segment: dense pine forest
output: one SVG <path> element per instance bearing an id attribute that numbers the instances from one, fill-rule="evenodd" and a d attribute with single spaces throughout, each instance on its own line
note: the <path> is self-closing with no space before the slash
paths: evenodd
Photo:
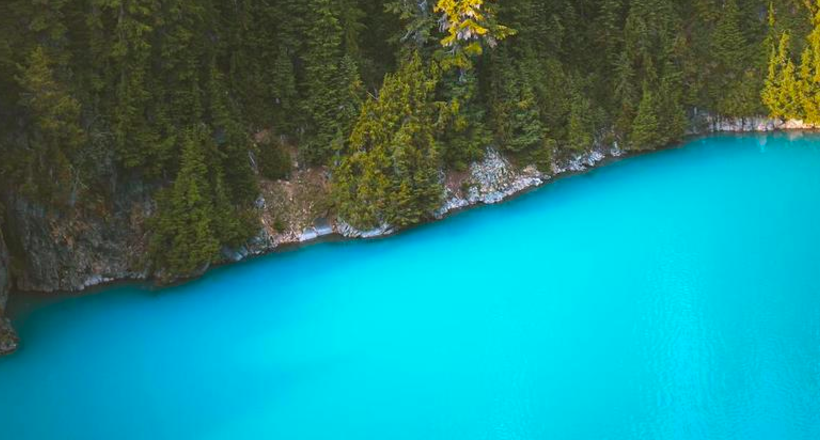
<path id="1" fill-rule="evenodd" d="M 215 259 L 221 246 L 239 246 L 259 231 L 256 209 L 260 179 L 287 179 L 294 168 L 322 168 L 332 177 L 334 213 L 355 227 L 365 229 L 387 223 L 401 228 L 427 220 L 443 201 L 442 172 L 464 170 L 492 145 L 516 162 L 548 169 L 555 158 L 575 155 L 597 144 L 615 144 L 630 150 L 648 150 L 682 139 L 696 114 L 741 118 L 762 115 L 820 122 L 820 2 L 812 0 L 88 0 L 5 0 L 0 7 L 0 192 L 16 194 L 53 211 L 87 210 L 105 215 L 121 186 L 141 184 L 155 193 L 156 211 L 149 220 L 150 246 L 147 264 L 179 274 L 190 273 Z"/>

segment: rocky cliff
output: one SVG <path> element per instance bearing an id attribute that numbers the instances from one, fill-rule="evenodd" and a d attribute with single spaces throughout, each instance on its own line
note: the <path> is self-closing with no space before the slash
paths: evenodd
<path id="1" fill-rule="evenodd" d="M 10 261 L 9 256 L 2 232 L 0 230 L 0 355 L 8 354 L 16 350 L 18 339 L 8 319 L 4 317 L 4 313 L 7 302 L 8 296 L 10 276 L 9 277 Z"/>
<path id="2" fill-rule="evenodd" d="M 150 191 L 140 185 L 125 185 L 113 198 L 113 202 L 109 204 L 104 203 L 81 210 L 49 210 L 25 198 L 8 193 L 5 199 L 6 213 L 5 236 L 15 259 L 14 283 L 17 290 L 42 292 L 77 291 L 105 282 L 126 279 L 144 278 L 145 274 L 140 269 L 146 242 L 143 222 L 151 213 L 153 202 L 149 196 Z"/>

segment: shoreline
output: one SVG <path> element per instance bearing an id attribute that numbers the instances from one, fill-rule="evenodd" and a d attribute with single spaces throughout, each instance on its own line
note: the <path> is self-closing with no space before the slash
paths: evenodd
<path id="1" fill-rule="evenodd" d="M 442 206 L 431 219 L 408 228 L 395 229 L 385 225 L 372 231 L 360 231 L 341 221 L 332 221 L 327 225 L 310 227 L 299 233 L 293 231 L 272 235 L 266 228 L 246 246 L 240 249 L 223 250 L 224 260 L 208 266 L 195 275 L 169 283 L 158 283 L 158 278 L 134 271 L 126 272 L 124 276 L 112 276 L 92 275 L 75 290 L 36 291 L 14 290 L 8 292 L 15 305 L 14 310 L 5 310 L 4 316 L 0 316 L 0 340 L 6 340 L 0 356 L 12 354 L 19 348 L 19 338 L 13 327 L 16 311 L 27 307 L 26 299 L 41 300 L 75 298 L 100 294 L 113 287 L 132 286 L 150 292 L 156 292 L 200 279 L 211 270 L 258 259 L 266 256 L 295 251 L 306 247 L 323 243 L 383 239 L 430 224 L 478 207 L 510 201 L 562 179 L 577 176 L 628 159 L 653 153 L 681 148 L 700 138 L 724 134 L 747 135 L 796 132 L 805 133 L 817 133 L 819 127 L 809 126 L 799 121 L 777 121 L 761 118 L 752 118 L 747 121 L 708 119 L 704 130 L 692 130 L 681 140 L 654 149 L 625 151 L 615 146 L 598 145 L 590 150 L 559 162 L 553 162 L 551 173 L 542 173 L 529 166 L 523 168 L 514 166 L 502 155 L 493 149 L 488 149 L 484 160 L 471 165 L 469 175 L 463 176 L 448 184 L 444 175 L 445 198 Z M 471 185 L 467 191 L 456 186 L 466 182 Z"/>
<path id="2" fill-rule="evenodd" d="M 636 152 L 622 152 L 618 155 L 604 155 L 592 165 L 584 164 L 584 169 L 569 169 L 558 174 L 540 175 L 541 183 L 524 186 L 501 196 L 489 203 L 482 198 L 472 201 L 461 199 L 466 203 L 446 209 L 442 208 L 433 218 L 403 229 L 397 229 L 386 227 L 368 231 L 359 231 L 344 223 L 334 222 L 327 233 L 320 233 L 309 239 L 299 240 L 304 234 L 294 239 L 284 238 L 273 245 L 262 245 L 236 254 L 245 254 L 240 257 L 212 264 L 195 275 L 160 285 L 156 278 L 134 273 L 130 276 L 117 278 L 94 275 L 81 289 L 48 291 L 26 290 L 11 290 L 11 296 L 21 296 L 39 298 L 74 298 L 94 295 L 113 287 L 139 287 L 148 292 L 152 292 L 183 285 L 201 278 L 214 269 L 230 266 L 281 253 L 287 253 L 323 243 L 336 242 L 370 241 L 394 237 L 402 233 L 427 225 L 440 222 L 458 214 L 484 206 L 495 205 L 510 201 L 547 186 L 562 179 L 584 174 L 595 169 L 633 157 L 675 148 L 685 145 L 686 140 L 656 149 Z"/>
<path id="3" fill-rule="evenodd" d="M 752 134 L 800 132 L 817 133 L 817 128 L 801 126 L 795 127 L 783 125 L 771 129 L 747 130 L 720 129 L 688 134 L 683 140 L 652 149 L 635 151 L 621 150 L 614 147 L 605 148 L 599 147 L 575 157 L 554 173 L 524 173 L 525 168 L 517 171 L 517 178 L 524 178 L 527 182 L 517 187 L 472 198 L 452 197 L 449 188 L 443 205 L 433 218 L 404 229 L 396 229 L 386 226 L 368 231 L 360 231 L 342 222 L 334 222 L 328 227 L 320 231 L 316 228 L 305 230 L 301 235 L 286 237 L 284 233 L 277 236 L 257 237 L 252 240 L 269 239 L 268 243 L 252 245 L 241 250 L 234 250 L 234 257 L 211 265 L 194 275 L 168 283 L 158 283 L 157 278 L 134 272 L 119 278 L 96 275 L 89 278 L 80 289 L 68 290 L 42 291 L 28 290 L 10 290 L 11 296 L 40 298 L 61 297 L 73 298 L 94 295 L 113 287 L 135 286 L 151 292 L 182 285 L 200 278 L 213 269 L 233 265 L 271 255 L 295 251 L 313 245 L 325 243 L 388 238 L 425 225 L 435 223 L 477 207 L 499 204 L 513 200 L 563 179 L 585 174 L 593 170 L 635 157 L 680 148 L 700 138 L 723 134 Z"/>

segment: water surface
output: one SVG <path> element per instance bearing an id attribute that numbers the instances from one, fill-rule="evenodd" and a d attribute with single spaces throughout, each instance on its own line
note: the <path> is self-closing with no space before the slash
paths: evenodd
<path id="1" fill-rule="evenodd" d="M 565 179 L 506 204 L 481 208 L 391 238 L 365 242 L 325 243 L 216 270 L 198 282 L 157 292 L 131 287 L 110 288 L 102 294 L 48 301 L 18 297 L 12 315 L 25 345 L 17 354 L 0 360 L 0 436 L 4 439 L 465 439 L 820 439 L 820 137 L 775 135 L 771 136 L 723 136 L 693 141 L 685 147 L 619 162 L 582 176 Z"/>

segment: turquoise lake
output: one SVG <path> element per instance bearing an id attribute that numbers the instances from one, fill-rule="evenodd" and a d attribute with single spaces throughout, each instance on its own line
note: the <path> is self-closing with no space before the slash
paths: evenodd
<path id="1" fill-rule="evenodd" d="M 624 160 L 579 176 L 567 178 L 504 204 L 475 209 L 383 240 L 321 243 L 215 270 L 199 281 L 160 291 L 136 287 L 114 287 L 94 295 L 57 299 L 17 297 L 10 310 L 24 344 L 18 353 L 0 360 L 0 435 L 4 440 L 43 439 L 738 439 L 820 439 L 820 136 L 780 134 L 714 137 L 694 140 L 680 148 Z"/>

